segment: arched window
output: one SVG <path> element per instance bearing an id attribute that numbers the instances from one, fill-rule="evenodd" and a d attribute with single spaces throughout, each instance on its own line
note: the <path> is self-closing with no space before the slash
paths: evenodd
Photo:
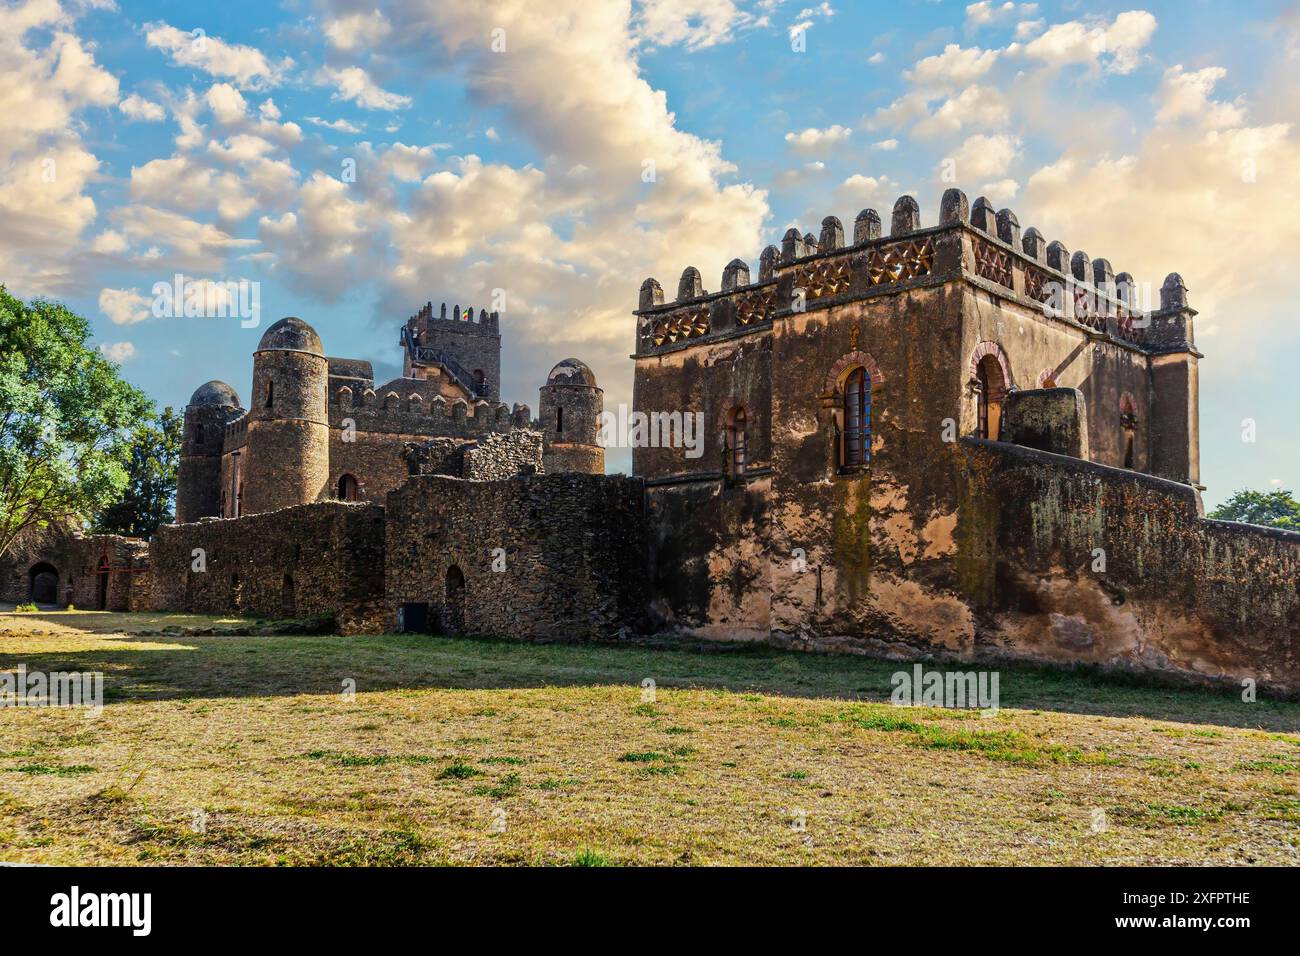
<path id="1" fill-rule="evenodd" d="M 475 395 L 487 395 L 487 387 L 485 379 L 485 373 L 480 369 L 475 369 L 472 374 L 472 384 Z"/>
<path id="2" fill-rule="evenodd" d="M 339 477 L 337 488 L 337 499 L 343 501 L 357 501 L 358 497 L 359 487 L 357 479 L 353 475 L 345 473 Z"/>
<path id="3" fill-rule="evenodd" d="M 857 366 L 850 371 L 844 381 L 843 390 L 843 425 L 841 463 L 845 468 L 869 464 L 871 439 L 870 430 L 871 396 L 871 380 L 865 367 Z"/>
<path id="4" fill-rule="evenodd" d="M 273 402 L 274 384 L 273 380 L 268 380 L 265 403 L 265 408 L 273 408 Z"/>
<path id="5" fill-rule="evenodd" d="M 978 406 L 976 437 L 998 440 L 1000 435 L 1000 425 L 1002 405 L 1008 386 L 1000 363 L 994 354 L 985 354 L 978 362 L 976 369 L 976 386 Z"/>
<path id="6" fill-rule="evenodd" d="M 728 466 L 731 477 L 742 477 L 747 469 L 747 414 L 744 406 L 737 406 L 730 414 L 727 428 Z"/>

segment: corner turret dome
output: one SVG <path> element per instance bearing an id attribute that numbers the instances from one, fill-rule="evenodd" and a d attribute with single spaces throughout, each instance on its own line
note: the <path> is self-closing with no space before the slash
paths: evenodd
<path id="1" fill-rule="evenodd" d="M 547 385 L 582 385 L 595 387 L 597 383 L 593 372 L 584 362 L 575 358 L 566 358 L 557 364 L 548 375 Z"/>
<path id="2" fill-rule="evenodd" d="M 286 317 L 276 322 L 267 329 L 259 343 L 258 350 L 292 350 L 308 352 L 323 356 L 323 348 L 320 338 L 311 326 L 297 317 Z"/>
<path id="3" fill-rule="evenodd" d="M 226 406 L 238 408 L 240 405 L 238 397 L 233 388 L 224 382 L 213 380 L 202 385 L 194 392 L 188 404 L 192 406 Z"/>

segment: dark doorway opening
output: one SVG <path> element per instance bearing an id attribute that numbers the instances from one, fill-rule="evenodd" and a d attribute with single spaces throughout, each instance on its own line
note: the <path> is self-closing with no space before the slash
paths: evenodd
<path id="1" fill-rule="evenodd" d="M 358 500 L 359 485 L 357 479 L 352 474 L 344 474 L 339 478 L 337 490 L 337 499 L 343 501 L 353 502 Z"/>
<path id="2" fill-rule="evenodd" d="M 97 569 L 97 608 L 102 611 L 107 609 L 107 602 L 111 572 L 110 563 L 107 556 L 102 556 Z"/>
<path id="3" fill-rule="evenodd" d="M 453 565 L 448 568 L 445 580 L 445 595 L 442 631 L 448 634 L 460 634 L 464 632 L 465 577 L 459 566 Z"/>
<path id="4" fill-rule="evenodd" d="M 31 601 L 40 604 L 55 604 L 58 600 L 58 590 L 59 580 L 57 570 L 50 564 L 46 562 L 39 562 L 30 568 L 28 594 Z"/>
<path id="5" fill-rule="evenodd" d="M 296 618 L 296 599 L 294 579 L 291 575 L 287 574 L 283 576 L 281 598 L 281 617 L 286 618 Z"/>
<path id="6" fill-rule="evenodd" d="M 399 630 L 408 633 L 429 633 L 429 605 L 425 603 L 403 603 L 399 609 Z"/>

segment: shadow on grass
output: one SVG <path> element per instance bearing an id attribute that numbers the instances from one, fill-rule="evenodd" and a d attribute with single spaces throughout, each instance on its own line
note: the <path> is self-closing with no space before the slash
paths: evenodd
<path id="1" fill-rule="evenodd" d="M 352 679 L 358 692 L 434 689 L 518 689 L 558 686 L 618 686 L 635 692 L 646 677 L 662 688 L 700 688 L 798 697 L 889 701 L 894 673 L 912 668 L 910 663 L 874 660 L 857 656 L 799 653 L 758 645 L 716 647 L 574 644 L 402 634 L 348 637 L 334 635 L 174 636 L 143 614 L 139 633 L 113 638 L 111 647 L 14 653 L 0 636 L 0 670 L 14 670 L 21 662 L 30 671 L 103 671 L 106 703 L 204 697 L 251 697 L 338 693 Z M 927 664 L 925 668 L 956 670 L 996 669 L 1000 674 L 1001 707 L 1152 719 L 1290 732 L 1300 731 L 1300 702 L 1262 699 L 1247 705 L 1235 691 L 1161 685 L 1144 676 L 1005 664 Z M 212 626 L 218 618 L 157 614 L 171 625 Z M 59 615 L 58 622 L 82 628 L 76 613 Z"/>

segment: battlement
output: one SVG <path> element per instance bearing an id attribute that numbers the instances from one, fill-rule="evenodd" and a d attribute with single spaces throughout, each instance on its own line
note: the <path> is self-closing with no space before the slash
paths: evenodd
<path id="1" fill-rule="evenodd" d="M 1177 273 L 1169 274 L 1157 295 L 1126 272 L 1116 274 L 1108 260 L 1070 251 L 1059 241 L 1048 243 L 1035 227 L 1022 233 L 1017 215 L 1010 209 L 996 210 L 983 196 L 971 206 L 962 190 L 948 189 L 941 200 L 938 226 L 922 227 L 919 205 L 912 196 L 901 196 L 893 206 L 888 237 L 882 234 L 882 218 L 875 209 L 863 209 L 854 219 L 852 244 L 846 242 L 843 222 L 833 215 L 823 219 L 819 236 L 788 228 L 779 247 L 771 244 L 761 252 L 756 282 L 746 261 L 734 258 L 722 271 L 720 292 L 706 293 L 699 270 L 689 266 L 682 272 L 675 299 L 666 302 L 662 285 L 652 277 L 642 283 L 637 310 L 637 355 L 652 354 L 690 346 L 698 339 L 718 339 L 759 330 L 792 313 L 964 278 L 1039 310 L 1045 318 L 1082 327 L 1125 346 L 1151 352 L 1194 351 L 1190 309 L 1183 280 Z"/>
<path id="2" fill-rule="evenodd" d="M 447 303 L 442 303 L 438 317 L 434 316 L 432 302 L 426 302 L 425 306 L 407 320 L 406 328 L 412 330 L 431 328 L 437 323 L 457 323 L 463 331 L 494 335 L 499 334 L 499 313 L 495 311 L 489 312 L 485 309 L 481 309 L 476 313 L 474 307 L 470 306 L 463 311 L 459 304 L 454 304 L 452 313 L 449 317 Z"/>

